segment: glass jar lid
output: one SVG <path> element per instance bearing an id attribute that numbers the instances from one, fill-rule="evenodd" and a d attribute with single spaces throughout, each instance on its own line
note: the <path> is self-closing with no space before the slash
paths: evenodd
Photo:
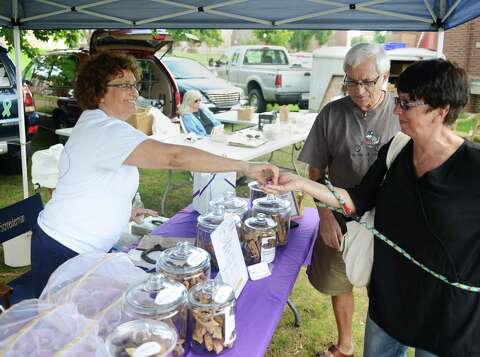
<path id="1" fill-rule="evenodd" d="M 173 247 L 167 249 L 161 253 L 157 261 L 157 271 L 160 272 L 164 271 L 164 272 L 175 275 L 186 275 L 204 271 L 210 267 L 210 256 L 208 252 L 201 248 L 195 247 L 189 242 L 179 242 Z"/>
<path id="2" fill-rule="evenodd" d="M 105 342 L 107 351 L 109 356 L 122 356 L 126 355 L 137 356 L 168 356 L 171 351 L 175 348 L 178 337 L 176 331 L 165 323 L 161 321 L 149 319 L 142 319 L 124 323 L 116 327 L 107 337 Z"/>
<path id="3" fill-rule="evenodd" d="M 216 201 L 215 200 L 216 204 L 224 205 L 225 212 L 236 215 L 242 216 L 248 211 L 247 202 L 246 200 L 243 200 L 237 197 L 235 197 L 235 193 L 232 191 L 225 192 L 223 197 Z"/>
<path id="4" fill-rule="evenodd" d="M 276 196 L 272 194 L 269 194 L 265 197 L 259 198 L 253 201 L 253 207 L 258 210 L 265 213 L 269 214 L 284 213 L 290 211 L 290 202 L 286 200 Z"/>
<path id="5" fill-rule="evenodd" d="M 245 221 L 245 225 L 250 228 L 255 230 L 259 230 L 263 231 L 276 228 L 277 224 L 273 219 L 269 218 L 263 213 L 258 213 L 253 217 L 249 218 Z"/>
<path id="6" fill-rule="evenodd" d="M 152 317 L 158 314 L 164 314 L 175 310 L 181 305 L 187 302 L 187 291 L 183 284 L 173 281 L 158 273 L 150 274 L 148 279 L 127 289 L 123 297 L 125 305 L 137 314 Z"/>
<path id="7" fill-rule="evenodd" d="M 211 279 L 203 283 L 195 285 L 188 293 L 188 301 L 192 307 L 209 308 L 221 308 L 229 305 L 235 301 L 235 296 L 232 286 Z"/>
<path id="8" fill-rule="evenodd" d="M 250 190 L 254 191 L 258 191 L 262 192 L 258 185 L 258 182 L 256 181 L 252 181 L 248 183 L 248 186 Z"/>
<path id="9" fill-rule="evenodd" d="M 206 214 L 200 215 L 197 219 L 199 227 L 206 229 L 210 232 L 217 228 L 224 220 L 224 216 L 225 210 L 224 206 L 212 200 L 209 204 L 209 210 Z"/>

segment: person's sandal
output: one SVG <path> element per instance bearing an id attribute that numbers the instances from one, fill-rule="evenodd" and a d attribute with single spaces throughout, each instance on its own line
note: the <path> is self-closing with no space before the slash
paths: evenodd
<path id="1" fill-rule="evenodd" d="M 314 357 L 332 357 L 330 356 L 337 357 L 354 357 L 354 355 L 353 354 L 347 355 L 343 353 L 333 344 L 328 348 L 328 350 L 324 352 L 317 352 Z"/>

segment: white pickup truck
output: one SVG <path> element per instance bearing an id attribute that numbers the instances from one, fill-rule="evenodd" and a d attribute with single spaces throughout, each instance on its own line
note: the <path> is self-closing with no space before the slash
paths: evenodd
<path id="1" fill-rule="evenodd" d="M 265 112 L 267 103 L 274 102 L 281 104 L 298 104 L 303 108 L 308 108 L 311 69 L 291 64 L 287 51 L 284 47 L 257 45 L 253 46 L 234 46 L 216 62 L 211 61 L 212 69 L 221 77 L 241 88 L 247 93 L 250 104 L 256 107 L 258 112 Z"/>

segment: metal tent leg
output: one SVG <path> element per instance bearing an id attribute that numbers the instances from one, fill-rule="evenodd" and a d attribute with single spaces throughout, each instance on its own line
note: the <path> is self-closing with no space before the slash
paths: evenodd
<path id="1" fill-rule="evenodd" d="M 293 302 L 289 299 L 287 300 L 287 304 L 292 311 L 292 312 L 294 316 L 294 325 L 295 327 L 299 327 L 301 322 L 300 314 L 299 313 Z"/>
<path id="2" fill-rule="evenodd" d="M 165 216 L 165 205 L 168 193 L 169 193 L 172 179 L 172 170 L 168 170 L 168 173 L 167 184 L 164 191 L 161 202 L 160 210 L 160 214 L 161 216 Z"/>

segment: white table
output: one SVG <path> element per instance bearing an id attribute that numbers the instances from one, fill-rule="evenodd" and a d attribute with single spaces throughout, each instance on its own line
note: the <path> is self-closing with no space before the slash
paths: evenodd
<path id="1" fill-rule="evenodd" d="M 71 134 L 73 127 L 69 127 L 71 128 L 65 128 L 57 129 L 55 130 L 55 134 L 61 136 L 69 137 Z"/>
<path id="2" fill-rule="evenodd" d="M 281 132 L 290 134 L 288 135 L 281 135 L 273 140 L 269 140 L 264 144 L 255 148 L 247 148 L 228 145 L 228 143 L 215 142 L 209 137 L 202 138 L 193 143 L 186 141 L 186 134 L 181 134 L 164 139 L 160 141 L 170 144 L 189 146 L 221 156 L 233 159 L 248 161 L 264 155 L 272 153 L 275 151 L 288 146 L 292 146 L 291 155 L 291 161 L 297 173 L 300 173 L 294 161 L 294 155 L 295 149 L 294 144 L 304 141 L 308 135 L 316 117 L 317 113 L 309 113 L 301 116 L 303 118 L 295 123 L 285 125 Z M 170 189 L 172 176 L 172 171 L 169 169 L 167 184 L 162 198 L 160 210 L 162 216 L 164 214 L 165 202 Z M 252 127 L 236 132 L 237 134 L 243 131 L 253 131 Z"/>
<path id="3" fill-rule="evenodd" d="M 237 125 L 256 126 L 258 123 L 259 114 L 257 113 L 253 113 L 253 117 L 252 120 L 239 120 L 238 117 L 238 112 L 235 110 L 232 110 L 228 111 L 214 114 L 215 118 L 217 118 L 220 122 L 228 124 Z"/>

